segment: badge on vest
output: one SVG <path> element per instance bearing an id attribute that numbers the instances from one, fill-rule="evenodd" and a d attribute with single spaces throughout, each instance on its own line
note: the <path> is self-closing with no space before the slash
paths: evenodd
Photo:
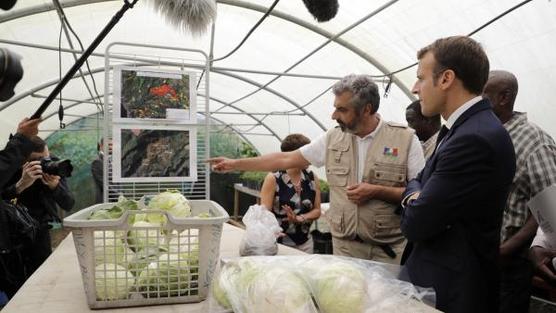
<path id="1" fill-rule="evenodd" d="M 398 148 L 396 148 L 384 147 L 383 155 L 393 157 L 397 157 L 398 155 Z"/>

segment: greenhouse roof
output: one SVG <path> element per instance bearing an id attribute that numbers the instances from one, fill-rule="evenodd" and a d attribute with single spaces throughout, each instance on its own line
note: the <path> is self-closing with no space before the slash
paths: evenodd
<path id="1" fill-rule="evenodd" d="M 139 0 L 88 59 L 95 85 L 85 69 L 63 89 L 62 103 L 66 108 L 65 124 L 96 114 L 102 107 L 96 98 L 113 93 L 105 87 L 106 52 L 112 42 L 123 42 L 201 50 L 208 56 L 214 56 L 209 77 L 210 93 L 206 85 L 199 90 L 198 98 L 201 103 L 208 96 L 208 111 L 213 120 L 226 125 L 250 142 L 262 153 L 278 150 L 280 140 L 290 133 L 299 132 L 314 138 L 336 124 L 331 119 L 334 98 L 329 88 L 341 77 L 350 73 L 366 73 L 375 77 L 383 96 L 379 112 L 386 119 L 404 123 L 404 109 L 414 98 L 410 91 L 415 80 L 416 72 L 416 51 L 440 37 L 470 34 L 483 45 L 489 56 L 492 69 L 503 69 L 515 73 L 520 84 L 515 110 L 528 112 L 530 119 L 556 137 L 555 108 L 550 99 L 556 98 L 556 57 L 556 2 L 547 0 L 525 1 L 493 0 L 456 0 L 395 1 L 341 0 L 338 15 L 328 22 L 317 23 L 309 13 L 301 0 L 282 0 L 237 51 L 227 58 L 218 60 L 236 47 L 274 2 L 269 0 L 217 0 L 217 17 L 214 27 L 201 36 L 192 36 L 171 26 L 144 1 Z M 3 144 L 21 119 L 32 114 L 38 107 L 81 52 L 74 37 L 69 34 L 74 44 L 69 44 L 52 0 L 19 0 L 14 8 L 0 13 L 0 45 L 22 56 L 25 76 L 17 86 L 15 98 L 0 104 Z M 122 6 L 123 0 L 60 0 L 68 21 L 84 45 L 88 46 L 108 21 Z M 42 115 L 47 119 L 41 125 L 41 135 L 45 137 L 58 129 L 57 102 Z M 177 51 L 172 57 L 185 64 L 189 60 Z"/>

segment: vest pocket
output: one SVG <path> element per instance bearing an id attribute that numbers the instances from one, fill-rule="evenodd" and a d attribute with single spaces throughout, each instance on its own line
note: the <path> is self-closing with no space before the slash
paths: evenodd
<path id="1" fill-rule="evenodd" d="M 341 212 L 337 212 L 333 209 L 332 209 L 328 211 L 327 210 L 326 215 L 325 215 L 327 219 L 331 229 L 332 234 L 337 236 L 342 237 L 341 235 L 344 235 L 344 220 L 343 213 Z"/>
<path id="2" fill-rule="evenodd" d="M 375 163 L 375 169 L 372 173 L 370 179 L 375 183 L 384 182 L 388 183 L 384 185 L 404 186 L 406 182 L 407 176 L 407 170 L 405 165 L 401 165 L 384 163 Z"/>
<path id="3" fill-rule="evenodd" d="M 349 168 L 345 167 L 329 167 L 325 170 L 327 171 L 327 176 L 328 184 L 332 186 L 338 186 L 342 187 L 347 185 L 349 170 Z"/>
<path id="4" fill-rule="evenodd" d="M 385 239 L 389 237 L 396 237 L 401 235 L 400 224 L 400 217 L 394 214 L 389 214 L 387 215 L 376 215 L 374 221 L 375 227 L 374 232 L 375 230 L 375 238 L 381 239 Z"/>

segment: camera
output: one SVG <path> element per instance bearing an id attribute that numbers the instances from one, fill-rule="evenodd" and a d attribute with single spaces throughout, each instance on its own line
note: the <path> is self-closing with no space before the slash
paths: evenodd
<path id="1" fill-rule="evenodd" d="M 44 158 L 40 160 L 43 173 L 46 173 L 52 175 L 56 175 L 62 177 L 70 177 L 73 171 L 73 167 L 70 160 L 67 159 L 63 160 L 53 160 L 48 158 Z"/>

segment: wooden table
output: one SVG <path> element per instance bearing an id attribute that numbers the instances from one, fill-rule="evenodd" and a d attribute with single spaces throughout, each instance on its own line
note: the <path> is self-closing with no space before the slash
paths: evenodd
<path id="1" fill-rule="evenodd" d="M 32 275 L 9 303 L 2 309 L 2 313 L 78 313 L 82 312 L 117 313 L 132 313 L 150 312 L 165 313 L 206 312 L 206 301 L 198 303 L 170 305 L 94 310 L 89 309 L 87 303 L 72 236 L 70 233 L 40 268 Z M 243 230 L 228 224 L 224 224 L 220 248 L 220 256 L 226 258 L 239 257 L 239 245 L 244 232 Z M 279 244 L 279 255 L 297 255 L 305 253 Z"/>

